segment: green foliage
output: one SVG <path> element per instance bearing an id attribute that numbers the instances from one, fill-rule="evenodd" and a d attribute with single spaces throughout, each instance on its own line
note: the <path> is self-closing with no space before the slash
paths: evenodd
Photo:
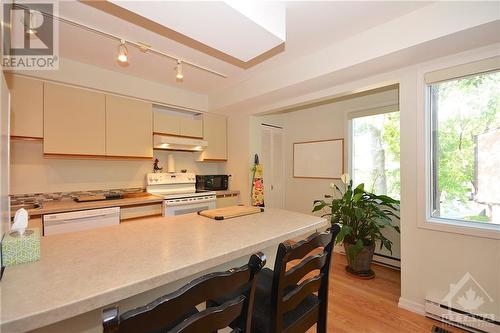
<path id="1" fill-rule="evenodd" d="M 465 204 L 469 199 L 469 194 L 477 191 L 475 180 L 475 136 L 496 128 L 500 127 L 500 73 L 490 73 L 446 82 L 431 86 L 434 100 L 433 107 L 438 109 L 438 142 L 438 179 L 439 193 L 446 196 L 436 199 L 447 202 L 457 199 Z M 444 116 L 440 114 L 444 112 L 448 113 Z"/>
<path id="2" fill-rule="evenodd" d="M 392 218 L 399 219 L 399 206 L 400 202 L 385 195 L 378 195 L 365 191 L 364 184 L 359 184 L 355 189 L 351 180 L 341 188 L 335 184 L 334 188 L 338 198 L 334 197 L 330 203 L 323 200 L 314 200 L 313 213 L 327 208 L 330 212 L 322 216 L 329 217 L 332 225 L 337 223 L 341 225 L 341 229 L 336 241 L 338 243 L 344 242 L 355 245 L 349 248 L 347 255 L 354 259 L 364 246 L 375 244 L 376 241 L 380 241 L 380 248 L 384 247 L 392 253 L 392 242 L 382 234 L 383 228 L 392 228 L 400 233 L 399 227 L 392 223 Z"/>

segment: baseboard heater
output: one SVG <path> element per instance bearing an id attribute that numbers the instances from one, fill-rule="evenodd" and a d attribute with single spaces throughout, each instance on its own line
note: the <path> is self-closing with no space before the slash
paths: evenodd
<path id="1" fill-rule="evenodd" d="M 479 333 L 500 333 L 500 322 L 496 321 L 493 319 L 484 317 L 463 311 L 448 307 L 448 306 L 426 299 L 425 304 L 425 315 L 430 318 L 464 329 L 470 332 Z"/>

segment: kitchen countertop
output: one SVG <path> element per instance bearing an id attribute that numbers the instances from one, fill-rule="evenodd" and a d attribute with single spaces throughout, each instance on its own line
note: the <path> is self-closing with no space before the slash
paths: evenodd
<path id="1" fill-rule="evenodd" d="M 164 200 L 161 197 L 150 195 L 142 197 L 129 198 L 84 202 L 76 202 L 73 200 L 49 201 L 43 202 L 42 207 L 38 208 L 28 209 L 28 214 L 32 216 L 73 211 L 91 209 L 110 207 L 115 207 L 117 206 L 122 207 L 141 204 L 154 203 L 160 203 Z M 15 211 L 11 212 L 11 216 L 14 216 Z"/>
<path id="2" fill-rule="evenodd" d="M 6 268 L 2 281 L 2 305 L 0 330 L 4 333 L 21 332 L 34 329 L 103 307 L 118 301 L 178 280 L 242 257 L 289 239 L 312 232 L 325 226 L 328 222 L 323 218 L 283 210 L 267 209 L 264 213 L 217 221 L 194 214 L 190 214 L 173 217 L 156 217 L 144 218 L 134 222 L 67 234 L 47 236 L 41 239 L 41 261 Z"/>
<path id="3" fill-rule="evenodd" d="M 239 195 L 240 193 L 240 191 L 234 190 L 222 190 L 220 191 L 215 191 L 217 195 L 217 196 L 232 195 L 236 195 L 234 194 Z"/>

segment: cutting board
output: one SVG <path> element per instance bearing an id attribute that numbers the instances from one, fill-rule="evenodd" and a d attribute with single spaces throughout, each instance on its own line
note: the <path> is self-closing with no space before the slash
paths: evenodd
<path id="1" fill-rule="evenodd" d="M 206 210 L 198 212 L 199 215 L 213 219 L 218 220 L 222 220 L 242 216 L 260 213 L 264 211 L 264 209 L 260 207 L 246 206 L 230 206 L 228 207 L 218 208 L 216 209 Z"/>

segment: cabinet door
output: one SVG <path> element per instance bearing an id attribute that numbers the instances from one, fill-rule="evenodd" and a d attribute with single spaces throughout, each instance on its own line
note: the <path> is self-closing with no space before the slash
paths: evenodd
<path id="1" fill-rule="evenodd" d="M 105 156 L 105 95 L 97 92 L 55 84 L 48 83 L 44 83 L 44 153 L 49 154 L 76 155 L 86 155 Z"/>
<path id="2" fill-rule="evenodd" d="M 145 102 L 116 96 L 106 95 L 106 156 L 138 157 L 152 158 L 153 154 L 152 131 L 152 104 Z"/>
<path id="3" fill-rule="evenodd" d="M 203 128 L 204 140 L 208 140 L 208 146 L 203 153 L 203 160 L 210 161 L 210 160 L 217 161 L 223 161 L 227 160 L 227 121 L 225 116 L 221 115 L 215 115 L 203 114 Z"/>
<path id="4" fill-rule="evenodd" d="M 170 113 L 154 110 L 153 113 L 154 133 L 163 134 L 180 135 L 180 117 L 174 115 Z"/>
<path id="5" fill-rule="evenodd" d="M 180 135 L 185 136 L 199 138 L 203 138 L 203 122 L 201 117 L 197 116 L 195 117 L 181 117 L 180 120 Z"/>
<path id="6" fill-rule="evenodd" d="M 20 76 L 6 75 L 7 82 L 11 95 L 11 123 L 10 134 L 13 136 L 35 138 L 43 138 L 43 82 L 38 80 L 28 79 Z"/>

